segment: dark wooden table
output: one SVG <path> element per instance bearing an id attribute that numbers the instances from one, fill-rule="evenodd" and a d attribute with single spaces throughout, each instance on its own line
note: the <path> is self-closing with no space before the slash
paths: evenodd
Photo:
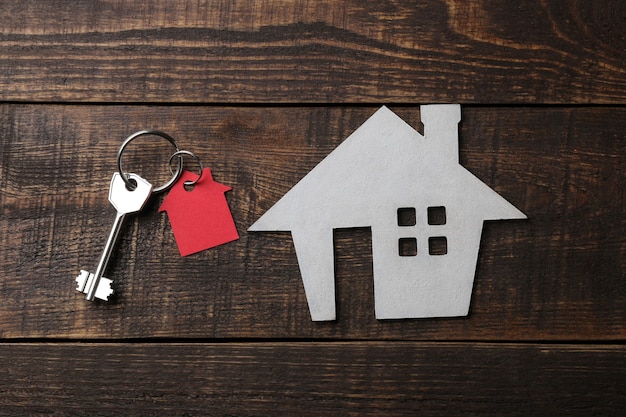
<path id="1" fill-rule="evenodd" d="M 626 404 L 626 229 L 625 225 L 626 105 L 626 2 L 622 1 L 364 1 L 148 1 L 26 0 L 0 3 L 0 415 L 227 415 L 231 416 L 502 415 L 622 415 Z M 248 227 L 383 104 L 418 128 L 419 103 L 461 103 L 460 160 L 465 167 L 529 216 L 528 222 L 486 222 L 468 318 L 376 321 L 373 309 L 371 234 L 366 228 L 335 232 L 338 319 L 333 322 L 311 322 L 290 234 L 246 233 Z M 161 196 L 125 226 L 106 276 L 114 278 L 117 293 L 110 302 L 88 303 L 72 283 L 80 269 L 94 269 L 114 216 L 106 196 L 118 149 L 124 137 L 145 127 L 166 131 L 210 166 L 216 180 L 234 188 L 227 195 L 241 239 L 183 259 L 178 253 L 166 215 L 158 212 Z M 136 149 L 128 155 L 137 172 L 162 167 L 163 149 Z"/>

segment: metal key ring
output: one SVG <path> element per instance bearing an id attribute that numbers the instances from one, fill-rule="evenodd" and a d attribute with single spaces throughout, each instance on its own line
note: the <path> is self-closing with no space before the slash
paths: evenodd
<path id="1" fill-rule="evenodd" d="M 201 161 L 197 155 L 190 151 L 184 150 L 178 150 L 173 154 L 172 154 L 169 160 L 169 168 L 173 176 L 174 174 L 171 167 L 172 160 L 177 156 L 179 156 L 179 159 L 183 157 L 180 155 L 188 155 L 194 158 L 197 162 L 199 166 L 199 175 L 195 180 L 191 181 L 185 181 L 184 184 L 186 186 L 193 186 L 201 180 L 203 172 L 203 165 Z M 180 162 L 179 165 L 180 167 Z"/>
<path id="2" fill-rule="evenodd" d="M 154 135 L 165 139 L 171 143 L 175 148 L 177 153 L 180 151 L 179 147 L 174 139 L 166 133 L 155 130 L 142 130 L 131 135 L 124 141 L 119 150 L 117 156 L 117 163 L 118 171 L 126 186 L 129 190 L 133 190 L 135 186 L 124 172 L 122 166 L 122 154 L 126 147 L 135 139 L 144 135 Z M 170 158 L 170 165 L 169 163 L 170 171 L 173 176 L 168 182 L 158 187 L 153 188 L 153 193 L 159 193 L 168 190 L 179 178 L 183 170 L 183 163 L 182 156 L 179 156 L 179 164 L 176 173 L 173 172 L 171 168 L 171 162 L 172 158 Z"/>

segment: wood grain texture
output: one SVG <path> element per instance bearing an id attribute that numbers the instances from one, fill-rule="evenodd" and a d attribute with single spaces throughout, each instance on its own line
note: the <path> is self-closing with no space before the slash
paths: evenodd
<path id="1" fill-rule="evenodd" d="M 625 1 L 593 3 L 585 1 L 528 1 L 518 4 L 486 0 L 474 1 L 312 1 L 179 1 L 154 0 L 147 2 L 73 0 L 27 1 L 0 3 L 0 101 L 52 102 L 266 103 L 403 103 L 430 102 L 558 104 L 587 103 L 624 104 L 626 97 L 626 40 L 624 33 Z"/>
<path id="2" fill-rule="evenodd" d="M 534 0 L 519 2 L 436 0 L 207 1 L 25 0 L 0 2 L 0 416 L 77 415 L 373 416 L 378 415 L 621 416 L 626 406 L 626 206 L 624 197 L 626 156 L 626 1 Z M 311 323 L 290 234 L 245 233 L 253 222 L 384 103 L 412 125 L 419 126 L 419 103 L 463 103 L 460 146 L 460 163 L 529 216 L 528 221 L 486 223 L 468 318 L 376 321 L 374 315 L 370 229 L 341 229 L 334 233 L 338 321 Z M 144 212 L 127 223 L 106 275 L 115 280 L 116 296 L 110 303 L 89 303 L 73 287 L 78 270 L 95 268 L 114 214 L 106 198 L 118 148 L 125 136 L 144 127 L 168 131 L 212 168 L 215 179 L 234 188 L 227 195 L 242 239 L 184 259 L 179 256 L 166 215 L 157 212 L 162 196 L 153 198 Z M 165 162 L 173 150 L 162 142 L 145 140 L 125 153 L 124 165 L 158 184 L 168 178 Z"/>
<path id="3" fill-rule="evenodd" d="M 459 156 L 463 165 L 528 215 L 529 221 L 491 222 L 485 224 L 470 314 L 468 318 L 378 321 L 374 318 L 370 235 L 367 229 L 340 230 L 335 234 L 338 304 L 338 321 L 314 324 L 310 319 L 290 234 L 246 233 L 246 228 L 373 113 L 377 107 L 285 107 L 32 105 L 0 104 L 0 248 L 0 337 L 7 339 L 41 337 L 72 338 L 306 338 L 349 339 L 525 341 L 541 340 L 616 341 L 626 338 L 626 283 L 624 279 L 626 256 L 624 183 L 626 111 L 623 107 L 463 107 Z M 94 269 L 115 213 L 107 202 L 108 184 L 115 169 L 116 150 L 127 135 L 142 128 L 159 128 L 175 136 L 183 147 L 196 152 L 213 171 L 215 179 L 234 188 L 226 194 L 242 239 L 183 259 L 178 254 L 166 215 L 157 213 L 160 198 L 154 198 L 143 213 L 127 223 L 107 275 L 115 281 L 117 296 L 110 303 L 88 303 L 74 288 L 73 279 L 80 269 Z M 171 150 L 160 142 L 130 148 L 125 165 L 156 183 L 166 178 L 164 165 Z M 391 108 L 415 127 L 419 122 L 419 107 Z"/>
<path id="4" fill-rule="evenodd" d="M 530 416 L 619 416 L 626 398 L 626 351 L 623 346 L 575 346 L 375 342 L 346 343 L 178 344 L 5 344 L 0 351 L 0 416 L 40 415 L 159 416 L 223 415 L 234 416 L 448 416 L 469 415 Z"/>

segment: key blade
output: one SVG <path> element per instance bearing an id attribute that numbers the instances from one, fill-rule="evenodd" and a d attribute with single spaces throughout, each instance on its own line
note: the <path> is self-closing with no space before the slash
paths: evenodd
<path id="1" fill-rule="evenodd" d="M 138 175 L 133 173 L 126 174 L 129 180 L 137 184 L 134 190 L 128 190 L 120 172 L 115 172 L 111 180 L 109 195 L 109 200 L 118 212 L 128 214 L 140 211 L 144 206 L 148 200 L 152 192 L 152 185 L 147 181 Z"/>

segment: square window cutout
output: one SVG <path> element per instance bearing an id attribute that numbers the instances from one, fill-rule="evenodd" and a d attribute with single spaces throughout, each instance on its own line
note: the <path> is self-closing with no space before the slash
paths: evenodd
<path id="1" fill-rule="evenodd" d="M 428 207 L 427 211 L 428 221 L 428 225 L 446 225 L 446 210 L 444 206 L 434 206 L 432 207 Z"/>
<path id="2" fill-rule="evenodd" d="M 407 207 L 405 208 L 399 208 L 397 211 L 397 216 L 398 226 L 416 226 L 416 209 L 412 207 Z"/>
<path id="3" fill-rule="evenodd" d="M 417 256 L 417 238 L 399 238 L 399 256 Z"/>
<path id="4" fill-rule="evenodd" d="M 447 238 L 443 236 L 439 237 L 429 237 L 429 255 L 446 255 L 448 250 L 447 245 Z"/>

